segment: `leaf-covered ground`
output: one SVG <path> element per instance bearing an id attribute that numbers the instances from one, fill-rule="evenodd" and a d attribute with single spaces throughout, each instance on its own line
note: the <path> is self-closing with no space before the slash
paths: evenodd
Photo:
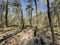
<path id="1" fill-rule="evenodd" d="M 42 44 L 47 45 L 51 45 L 52 43 L 51 32 L 44 29 L 40 30 L 40 28 L 37 32 L 37 36 L 35 38 L 33 34 L 34 34 L 34 29 L 32 28 L 28 28 L 26 29 L 25 29 L 21 32 L 15 35 L 14 35 L 11 37 L 7 39 L 2 42 L 1 43 L 0 45 L 41 45 Z M 59 45 L 60 45 L 60 32 L 57 28 L 57 30 L 55 30 L 55 35 L 56 43 Z M 15 31 L 11 30 L 11 33 L 8 31 L 9 33 L 6 34 L 13 34 L 12 33 Z M 18 29 L 14 28 L 16 32 L 16 30 Z M 3 35 L 5 34 L 0 34 Z M 10 29 L 11 29 L 11 28 L 10 27 Z M 3 36 L 2 35 L 2 37 L 3 37 Z M 41 42 L 41 40 L 42 40 L 42 41 Z"/>

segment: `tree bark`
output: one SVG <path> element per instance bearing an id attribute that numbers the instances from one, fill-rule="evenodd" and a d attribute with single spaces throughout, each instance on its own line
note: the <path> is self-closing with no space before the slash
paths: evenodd
<path id="1" fill-rule="evenodd" d="M 60 28 L 60 20 L 59 15 L 57 11 L 57 2 L 56 4 L 57 0 L 55 0 L 54 3 L 54 9 L 55 13 L 57 16 L 58 25 Z M 56 6 L 55 7 L 55 5 L 56 5 Z"/>
<path id="2" fill-rule="evenodd" d="M 6 28 L 8 25 L 8 0 L 6 0 L 6 9 L 5 20 Z"/>
<path id="3" fill-rule="evenodd" d="M 47 2 L 48 14 L 49 23 L 52 35 L 52 45 L 55 45 L 54 38 L 55 37 L 54 34 L 53 26 L 51 17 L 50 12 L 49 4 L 49 0 L 47 0 Z"/>
<path id="4" fill-rule="evenodd" d="M 29 11 L 30 19 L 29 18 L 30 23 L 30 27 L 32 27 L 32 9 L 30 7 Z"/>
<path id="5" fill-rule="evenodd" d="M 24 24 L 23 13 L 21 9 L 21 21 L 22 31 L 24 28 Z"/>
<path id="6" fill-rule="evenodd" d="M 36 28 L 35 26 L 36 29 L 34 31 L 34 36 L 36 36 L 36 32 L 38 25 L 37 27 L 38 23 L 38 18 L 37 7 L 37 2 L 38 1 L 34 0 L 36 12 Z"/>
<path id="7" fill-rule="evenodd" d="M 31 25 L 30 26 L 32 27 L 32 7 L 31 10 L 31 16 L 30 23 Z"/>
<path id="8" fill-rule="evenodd" d="M 38 18 L 37 7 L 37 2 L 38 1 L 34 0 L 35 4 L 36 14 L 36 19 L 37 17 L 36 23 L 38 26 Z"/>
<path id="9" fill-rule="evenodd" d="M 1 26 L 2 24 L 2 13 L 1 15 Z"/>

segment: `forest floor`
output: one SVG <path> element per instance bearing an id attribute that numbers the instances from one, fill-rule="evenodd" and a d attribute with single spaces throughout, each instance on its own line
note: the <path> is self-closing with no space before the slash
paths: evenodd
<path id="1" fill-rule="evenodd" d="M 35 38 L 33 34 L 34 34 L 34 28 L 28 28 L 23 30 L 23 31 L 19 32 L 21 30 L 15 27 L 2 28 L 2 29 L 0 29 L 0 45 L 40 45 L 41 44 L 41 40 L 40 39 L 41 39 L 41 36 L 42 38 L 45 42 L 46 45 L 50 45 L 52 41 L 52 39 L 51 39 L 52 37 L 51 37 L 51 32 L 44 29 L 38 29 L 38 31 L 37 31 L 37 36 Z M 57 29 L 57 30 L 55 30 L 55 36 L 56 36 L 55 38 L 56 38 L 56 42 L 57 44 L 60 45 L 60 30 Z M 5 40 L 1 40 L 1 39 L 4 39 L 5 38 Z M 14 33 L 16 33 L 16 35 Z M 16 33 L 17 32 L 17 33 Z M 7 36 L 7 37 L 6 36 Z M 6 37 L 6 38 L 5 37 Z M 7 39 L 6 39 L 7 38 Z M 2 41 L 2 42 L 1 42 Z M 37 41 L 37 42 L 36 42 Z"/>

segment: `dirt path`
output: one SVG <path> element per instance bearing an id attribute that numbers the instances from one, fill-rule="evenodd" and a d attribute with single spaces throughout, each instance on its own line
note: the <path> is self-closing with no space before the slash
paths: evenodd
<path id="1" fill-rule="evenodd" d="M 33 33 L 32 29 L 28 30 L 30 29 L 25 29 L 24 31 L 14 36 L 9 39 L 7 39 L 7 40 L 2 42 L 1 44 L 3 45 L 7 44 L 10 45 L 8 44 L 14 45 L 14 42 L 17 42 L 15 43 L 16 45 L 19 40 L 22 40 L 23 43 L 23 40 L 30 40 L 28 39 L 33 38 Z M 32 32 L 32 33 L 31 34 L 31 32 Z M 6 44 L 6 42 L 7 42 L 7 43 Z"/>
<path id="2" fill-rule="evenodd" d="M 42 38 L 44 42 L 45 40 L 45 44 L 48 45 L 51 43 L 51 34 L 46 32 L 45 30 L 41 30 L 40 33 L 38 30 L 37 35 L 37 37 L 33 37 L 33 33 L 34 33 L 33 29 L 32 29 L 28 28 L 30 29 L 25 29 L 21 32 L 13 36 L 5 41 L 3 41 L 0 45 L 41 45 L 41 43 L 40 38 L 42 34 Z"/>

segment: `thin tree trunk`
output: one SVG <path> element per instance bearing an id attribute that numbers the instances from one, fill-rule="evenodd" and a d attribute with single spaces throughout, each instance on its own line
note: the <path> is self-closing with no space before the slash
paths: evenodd
<path id="1" fill-rule="evenodd" d="M 6 28 L 8 25 L 8 0 L 6 0 L 6 9 L 5 20 Z"/>
<path id="2" fill-rule="evenodd" d="M 38 1 L 34 0 L 35 4 L 36 14 L 37 21 L 36 19 L 36 24 L 38 24 L 38 18 L 37 7 L 37 2 Z"/>
<path id="3" fill-rule="evenodd" d="M 2 13 L 1 15 L 1 26 L 2 24 Z"/>
<path id="4" fill-rule="evenodd" d="M 24 28 L 24 24 L 23 13 L 21 9 L 21 21 L 22 31 Z"/>
<path id="5" fill-rule="evenodd" d="M 36 22 L 36 29 L 34 31 L 34 36 L 36 36 L 36 32 L 38 23 L 38 18 L 37 7 L 37 2 L 38 1 L 34 0 L 36 12 L 36 19 L 37 17 Z"/>
<path id="6" fill-rule="evenodd" d="M 47 0 L 47 2 L 48 14 L 49 23 L 52 35 L 52 42 L 53 40 L 52 45 L 55 45 L 54 40 L 54 36 L 55 38 L 54 33 L 53 26 L 51 17 L 50 12 L 49 4 L 49 0 Z"/>
<path id="7" fill-rule="evenodd" d="M 2 8 L 1 17 L 1 26 L 3 22 L 2 22 L 3 10 L 4 6 L 3 5 L 4 0 L 2 2 L 2 6 L 1 10 Z"/>
<path id="8" fill-rule="evenodd" d="M 30 23 L 30 27 L 32 27 L 32 9 L 30 7 L 29 12 L 30 17 L 29 21 Z"/>
<path id="9" fill-rule="evenodd" d="M 3 19 L 3 7 L 2 9 L 1 18 L 1 25 L 3 23 L 2 20 L 3 21 L 2 17 Z"/>
<path id="10" fill-rule="evenodd" d="M 56 8 L 58 7 L 56 6 L 54 6 L 54 10 L 56 15 L 57 15 L 58 26 L 60 27 L 60 20 L 58 19 L 60 19 Z M 54 5 L 58 5 L 56 4 L 57 0 L 56 0 L 54 1 Z"/>
<path id="11" fill-rule="evenodd" d="M 20 21 L 18 13 L 18 10 L 16 8 L 16 17 L 17 17 L 19 22 L 18 23 L 19 27 L 20 25 Z M 17 8 L 19 8 L 18 6 Z"/>
<path id="12" fill-rule="evenodd" d="M 1 18 L 1 26 L 3 22 L 2 21 L 3 21 L 2 18 L 3 14 L 3 10 L 2 8 Z"/>
<path id="13" fill-rule="evenodd" d="M 32 28 L 32 7 L 31 9 L 31 17 L 30 21 L 31 23 L 30 22 Z"/>

